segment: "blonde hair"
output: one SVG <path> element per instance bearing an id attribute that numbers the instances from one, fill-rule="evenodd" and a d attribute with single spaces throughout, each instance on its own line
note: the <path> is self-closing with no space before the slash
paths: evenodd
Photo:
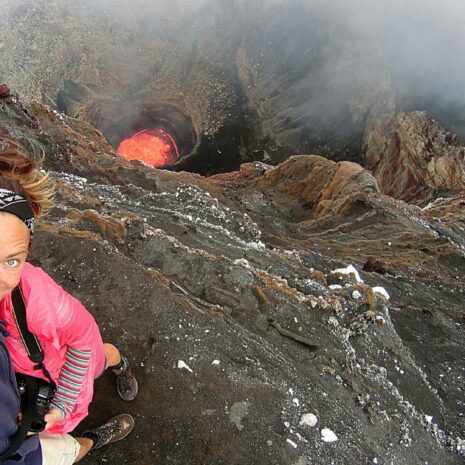
<path id="1" fill-rule="evenodd" d="M 18 145 L 13 141 L 9 139 L 4 139 L 0 141 L 0 188 L 6 189 L 14 192 L 27 200 L 36 218 L 40 217 L 53 207 L 53 199 L 55 192 L 55 185 L 52 179 L 48 173 L 42 173 L 39 168 L 38 163 L 30 158 L 18 149 Z"/>

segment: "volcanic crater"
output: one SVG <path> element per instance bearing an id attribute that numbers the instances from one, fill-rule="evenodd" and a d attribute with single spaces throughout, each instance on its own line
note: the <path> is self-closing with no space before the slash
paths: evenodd
<path id="1" fill-rule="evenodd" d="M 112 378 L 99 379 L 89 417 L 77 432 L 124 410 L 136 416 L 136 430 L 126 441 L 91 453 L 85 463 L 196 464 L 381 464 L 386 465 L 461 464 L 465 453 L 464 418 L 465 177 L 464 118 L 460 101 L 447 106 L 443 97 L 432 93 L 429 75 L 406 97 L 413 84 L 404 80 L 411 65 L 391 67 L 390 54 L 378 22 L 354 29 L 354 21 L 360 13 L 349 1 L 336 10 L 303 2 L 246 1 L 152 2 L 138 0 L 130 7 L 122 1 L 99 2 L 17 1 L 8 5 L 0 19 L 1 46 L 0 99 L 0 135 L 43 163 L 57 180 L 57 205 L 38 225 L 30 257 L 87 306 L 101 326 L 105 339 L 117 343 L 128 357 L 140 382 L 140 394 L 132 404 L 122 404 L 115 395 Z M 148 137 L 166 156 L 157 170 L 148 158 L 142 163 L 121 157 L 121 144 L 137 135 Z M 366 44 L 371 27 L 376 33 Z"/>

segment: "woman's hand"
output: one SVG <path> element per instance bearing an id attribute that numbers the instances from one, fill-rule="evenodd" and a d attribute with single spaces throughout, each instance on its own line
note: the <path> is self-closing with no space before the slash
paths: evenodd
<path id="1" fill-rule="evenodd" d="M 62 420 L 62 416 L 61 412 L 57 409 L 52 409 L 44 416 L 44 420 L 47 424 L 45 429 L 49 428 L 58 421 Z"/>

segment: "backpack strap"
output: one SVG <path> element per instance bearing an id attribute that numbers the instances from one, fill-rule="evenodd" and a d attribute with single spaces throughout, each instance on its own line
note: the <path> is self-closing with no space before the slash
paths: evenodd
<path id="1" fill-rule="evenodd" d="M 28 354 L 29 359 L 36 364 L 34 368 L 36 370 L 41 369 L 55 391 L 56 389 L 56 385 L 43 362 L 45 357 L 39 342 L 35 335 L 28 329 L 26 311 L 26 307 L 24 301 L 24 297 L 21 289 L 18 285 L 12 292 L 12 299 L 13 315 L 22 340 Z"/>

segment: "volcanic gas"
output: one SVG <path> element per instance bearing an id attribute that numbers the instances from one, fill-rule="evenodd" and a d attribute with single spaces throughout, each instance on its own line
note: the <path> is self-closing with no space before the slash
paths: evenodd
<path id="1" fill-rule="evenodd" d="M 161 129 L 145 129 L 121 141 L 118 148 L 118 152 L 128 160 L 141 160 L 153 166 L 160 166 L 169 165 L 176 162 L 179 158 L 179 151 L 176 143 L 173 137 L 168 133 Z"/>

